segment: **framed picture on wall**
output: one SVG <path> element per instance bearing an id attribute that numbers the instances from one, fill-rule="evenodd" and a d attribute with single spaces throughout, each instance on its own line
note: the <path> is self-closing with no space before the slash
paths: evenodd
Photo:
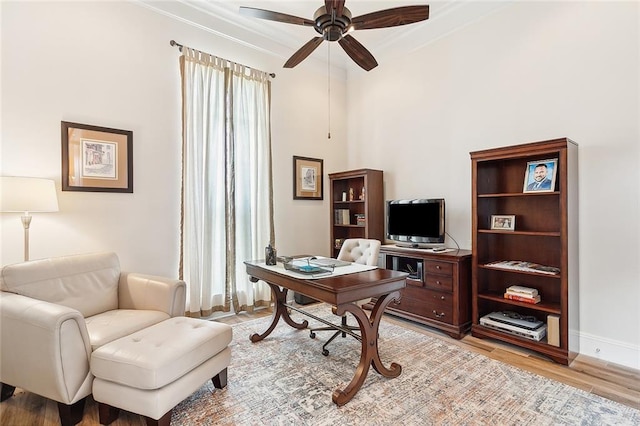
<path id="1" fill-rule="evenodd" d="M 552 158 L 554 159 L 549 159 L 533 161 L 528 162 L 525 175 L 523 190 L 524 193 L 533 192 L 553 192 L 555 189 L 555 185 L 556 179 L 558 158 Z"/>
<path id="2" fill-rule="evenodd" d="M 62 191 L 116 192 L 133 193 L 133 162 L 132 131 L 115 129 L 62 121 Z"/>
<path id="3" fill-rule="evenodd" d="M 293 200 L 303 199 L 312 200 L 323 200 L 323 160 L 305 157 L 293 156 L 293 174 L 294 178 L 293 187 Z"/>

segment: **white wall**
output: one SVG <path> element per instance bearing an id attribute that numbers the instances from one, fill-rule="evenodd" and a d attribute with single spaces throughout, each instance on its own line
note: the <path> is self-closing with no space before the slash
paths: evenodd
<path id="1" fill-rule="evenodd" d="M 579 144 L 580 286 L 580 323 L 581 353 L 640 368 L 640 229 L 638 224 L 640 192 L 639 70 L 639 7 L 637 2 L 516 2 L 465 28 L 428 45 L 389 66 L 381 66 L 368 74 L 354 73 L 348 76 L 348 109 L 349 169 L 365 165 L 385 170 L 386 198 L 446 197 L 447 207 L 447 231 L 466 249 L 471 247 L 471 176 L 469 152 L 478 150 L 568 136 Z"/>
<path id="2" fill-rule="evenodd" d="M 292 156 L 297 155 L 324 159 L 325 173 L 344 169 L 345 165 L 345 73 L 333 72 L 332 139 L 327 141 L 326 66 L 317 71 L 311 64 L 302 64 L 294 70 L 281 69 L 284 59 L 272 57 L 157 13 L 137 3 L 125 2 L 1 2 L 2 87 L 1 174 L 11 176 L 35 176 L 55 179 L 61 212 L 35 214 L 31 226 L 31 259 L 104 250 L 117 251 L 124 269 L 176 277 L 178 261 L 180 168 L 181 156 L 179 51 L 168 44 L 171 39 L 215 55 L 277 74 L 272 83 L 272 127 L 276 229 L 276 245 L 281 254 L 307 252 L 329 255 L 328 187 L 323 201 L 293 201 Z M 61 191 L 61 124 L 62 120 L 133 131 L 134 194 Z M 1 265 L 22 261 L 22 226 L 18 214 L 1 214 Z"/>

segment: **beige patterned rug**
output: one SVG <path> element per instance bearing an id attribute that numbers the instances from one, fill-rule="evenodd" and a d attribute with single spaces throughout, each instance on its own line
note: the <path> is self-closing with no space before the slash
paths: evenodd
<path id="1" fill-rule="evenodd" d="M 321 355 L 321 345 L 330 333 L 322 331 L 314 341 L 307 330 L 295 330 L 281 321 L 269 337 L 255 344 L 249 341 L 249 334 L 266 330 L 271 318 L 264 318 L 233 326 L 232 358 L 228 373 L 228 386 L 222 390 L 215 390 L 210 381 L 193 395 L 175 408 L 171 425 L 499 425 L 640 425 L 640 411 L 626 406 L 463 349 L 436 338 L 427 336 L 384 320 L 380 326 L 380 356 L 386 367 L 393 361 L 402 365 L 402 374 L 396 379 L 385 379 L 371 369 L 363 386 L 353 399 L 343 407 L 337 407 L 330 398 L 335 388 L 346 386 L 352 377 L 359 359 L 360 343 L 350 337 L 336 339 L 330 346 L 330 356 Z M 319 316 L 334 320 L 328 305 L 317 305 L 308 309 Z M 293 312 L 293 317 L 300 321 L 302 315 Z M 310 325 L 321 325 L 310 319 Z"/>

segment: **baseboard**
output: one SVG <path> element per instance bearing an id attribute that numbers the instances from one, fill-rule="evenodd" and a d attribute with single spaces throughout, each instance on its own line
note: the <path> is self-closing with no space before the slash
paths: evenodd
<path id="1" fill-rule="evenodd" d="M 577 333 L 577 337 L 580 343 L 580 353 L 589 357 L 598 359 L 632 368 L 640 371 L 640 346 L 634 345 L 628 343 L 593 335 L 588 333 Z"/>

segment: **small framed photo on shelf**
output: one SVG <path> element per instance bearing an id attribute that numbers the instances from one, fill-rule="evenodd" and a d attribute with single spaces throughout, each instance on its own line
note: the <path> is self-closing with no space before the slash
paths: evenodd
<path id="1" fill-rule="evenodd" d="M 525 174 L 523 190 L 524 193 L 533 192 L 553 192 L 555 189 L 555 185 L 556 179 L 558 158 L 541 160 L 528 162 Z"/>
<path id="2" fill-rule="evenodd" d="M 515 231 L 515 215 L 491 215 L 491 229 L 494 230 Z"/>
<path id="3" fill-rule="evenodd" d="M 294 176 L 293 191 L 293 200 L 303 199 L 312 200 L 323 200 L 323 160 L 305 157 L 293 156 L 293 172 Z"/>

